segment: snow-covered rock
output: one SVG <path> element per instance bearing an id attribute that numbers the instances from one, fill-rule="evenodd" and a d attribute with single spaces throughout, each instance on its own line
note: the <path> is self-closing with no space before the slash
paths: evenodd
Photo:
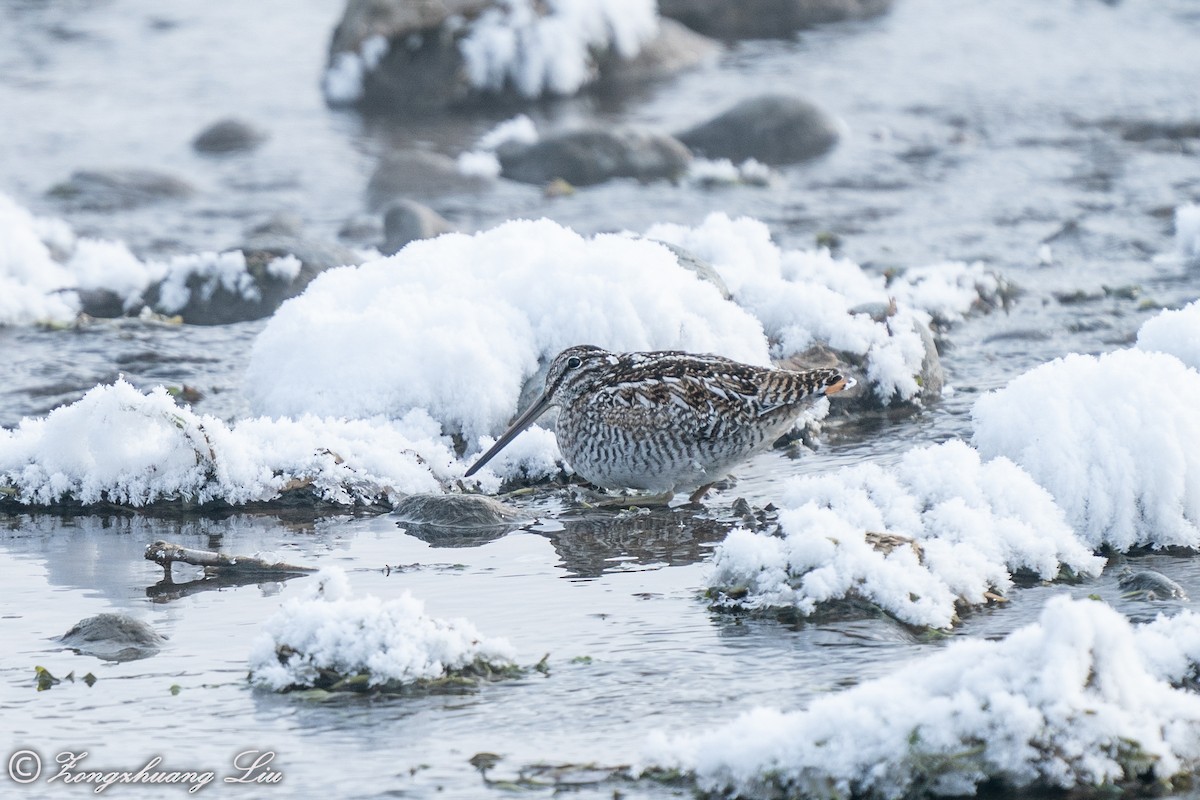
<path id="1" fill-rule="evenodd" d="M 898 667 L 892 674 L 816 700 L 799 712 L 757 708 L 728 723 L 693 735 L 655 735 L 649 744 L 649 761 L 658 767 L 689 772 L 705 792 L 743 797 L 882 798 L 974 795 L 983 782 L 996 781 L 1009 790 L 1030 788 L 1103 792 L 1144 779 L 1165 786 L 1200 770 L 1200 696 L 1179 686 L 1194 677 L 1200 664 L 1200 615 L 1189 613 L 1137 627 L 1103 603 L 1057 597 L 1047 603 L 1038 621 L 998 641 L 967 639 L 954 642 L 941 651 Z"/>
<path id="2" fill-rule="evenodd" d="M 1038 366 L 977 401 L 972 412 L 975 428 L 972 441 L 985 457 L 1005 456 L 1018 464 L 1053 495 L 1081 540 L 1094 550 L 1106 545 L 1122 552 L 1136 546 L 1200 548 L 1200 388 L 1200 374 L 1172 355 L 1129 348 L 1097 356 L 1075 354 Z M 1181 317 L 1167 317 L 1160 326 L 1186 325 L 1191 312 Z M 1155 340 L 1157 326 L 1151 326 L 1146 341 Z"/>
<path id="3" fill-rule="evenodd" d="M 987 603 L 989 593 L 1002 594 L 1012 586 L 1012 573 L 1022 570 L 1052 581 L 1065 568 L 1079 574 L 1097 575 L 1105 563 L 1077 539 L 1048 493 L 1008 459 L 981 460 L 978 453 L 960 440 L 909 450 L 894 467 L 868 463 L 790 481 L 777 501 L 779 530 L 757 533 L 737 528 L 717 547 L 709 586 L 718 606 L 746 608 L 791 607 L 806 615 L 831 602 L 849 599 L 867 600 L 908 624 L 945 628 L 954 623 L 958 604 L 975 605 Z"/>
<path id="4" fill-rule="evenodd" d="M 317 583 L 307 598 L 290 600 L 266 623 L 249 656 L 251 680 L 255 685 L 277 691 L 304 688 L 337 688 L 339 681 L 360 679 L 368 689 L 397 689 L 407 685 L 434 682 L 448 678 L 510 672 L 515 669 L 513 650 L 506 640 L 484 638 L 471 623 L 463 619 L 443 620 L 426 615 L 423 604 L 408 593 L 387 601 L 375 596 L 353 597 L 346 574 L 337 567 L 327 567 L 316 576 Z"/>
<path id="5" fill-rule="evenodd" d="M 716 212 L 696 227 L 664 223 L 650 227 L 645 236 L 678 245 L 711 264 L 727 285 L 734 301 L 760 320 L 770 340 L 774 357 L 785 359 L 818 344 L 827 346 L 845 357 L 863 365 L 863 375 L 879 403 L 913 402 L 923 394 L 922 376 L 928 358 L 937 358 L 926 335 L 933 315 L 942 321 L 954 322 L 981 305 L 989 305 L 1002 289 L 1001 281 L 978 264 L 948 262 L 913 269 L 887 283 L 883 276 L 871 275 L 850 260 L 834 258 L 828 250 L 782 250 L 772 241 L 767 226 L 751 217 L 734 219 Z M 874 309 L 887 309 L 882 315 L 871 313 Z"/>
<path id="6" fill-rule="evenodd" d="M 364 103 L 381 106 L 441 108 L 500 94 L 523 99 L 572 94 L 602 78 L 621 80 L 624 72 L 640 77 L 669 74 L 698 62 L 713 49 L 706 37 L 660 23 L 654 0 L 457 0 L 441 3 L 412 3 L 405 0 L 350 0 L 331 42 L 329 64 L 322 85 L 330 103 Z"/>
<path id="7" fill-rule="evenodd" d="M 174 256 L 164 261 L 141 260 L 122 242 L 75 236 L 63 221 L 36 217 L 0 193 L 0 325 L 71 322 L 81 311 L 96 316 L 114 316 L 148 307 L 161 314 L 182 315 L 185 321 L 212 324 L 258 318 L 270 314 L 283 300 L 300 292 L 314 275 L 332 263 L 348 263 L 355 255 L 338 247 L 311 242 L 299 236 L 255 235 L 241 249 Z"/>
<path id="8" fill-rule="evenodd" d="M 1200 370 L 1200 301 L 1196 301 L 1181 309 L 1163 311 L 1143 324 L 1138 333 L 1137 340 L 1137 347 L 1142 350 L 1163 352 L 1173 355 L 1191 368 Z"/>

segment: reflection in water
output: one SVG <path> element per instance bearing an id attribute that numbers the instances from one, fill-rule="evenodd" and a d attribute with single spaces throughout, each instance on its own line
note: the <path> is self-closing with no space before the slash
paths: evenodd
<path id="1" fill-rule="evenodd" d="M 673 507 L 609 509 L 591 508 L 550 514 L 548 522 L 469 527 L 417 524 L 401 520 L 395 523 L 408 534 L 436 548 L 458 548 L 479 547 L 521 528 L 550 539 L 561 560 L 560 564 L 572 578 L 593 578 L 615 570 L 627 569 L 628 564 L 664 566 L 693 564 L 705 558 L 711 545 L 723 539 L 733 525 L 734 520 L 709 516 L 710 511 L 692 506 Z"/>
<path id="2" fill-rule="evenodd" d="M 237 513 L 224 516 L 151 515 L 117 512 L 106 514 L 0 514 L 0 548 L 16 560 L 31 560 L 46 570 L 46 581 L 52 586 L 81 589 L 98 594 L 118 606 L 129 605 L 129 586 L 146 585 L 162 573 L 161 568 L 144 560 L 145 547 L 160 538 L 203 549 L 253 553 L 274 549 L 282 539 L 293 539 L 297 533 L 312 541 L 317 530 L 317 517 L 310 511 L 282 515 Z M 189 593 L 176 584 L 168 591 L 162 581 L 146 590 L 149 596 L 169 599 Z M 261 582 L 261 576 L 256 580 L 222 584 L 228 586 Z M 325 546 L 337 546 L 331 540 Z"/>
<path id="3" fill-rule="evenodd" d="M 615 570 L 625 569 L 629 563 L 645 566 L 671 566 L 693 564 L 706 558 L 713 544 L 722 540 L 731 528 L 730 522 L 697 515 L 695 507 L 663 507 L 627 509 L 616 511 L 591 510 L 580 516 L 558 518 L 563 528 L 552 531 L 535 531 L 550 539 L 570 577 L 593 578 Z"/>

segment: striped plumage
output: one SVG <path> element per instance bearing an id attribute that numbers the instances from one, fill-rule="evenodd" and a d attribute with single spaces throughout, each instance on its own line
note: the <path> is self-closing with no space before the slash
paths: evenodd
<path id="1" fill-rule="evenodd" d="M 845 389 L 847 381 L 835 368 L 792 371 L 747 365 L 714 355 L 695 355 L 677 351 L 614 353 L 583 344 L 563 350 L 550 365 L 543 394 L 465 474 L 472 475 L 550 406 L 559 407 L 556 435 L 561 451 L 575 471 L 593 484 L 610 489 L 629 488 L 663 493 L 689 490 L 720 480 L 739 462 L 765 448 L 790 429 L 813 398 Z"/>

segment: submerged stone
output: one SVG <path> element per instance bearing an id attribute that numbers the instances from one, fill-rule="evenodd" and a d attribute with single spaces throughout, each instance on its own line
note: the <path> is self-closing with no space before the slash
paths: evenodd
<path id="1" fill-rule="evenodd" d="M 145 623 L 123 614 L 105 613 L 80 621 L 57 640 L 78 653 L 112 661 L 124 661 L 135 660 L 152 656 L 160 650 L 166 639 Z"/>
<path id="2" fill-rule="evenodd" d="M 73 173 L 68 180 L 56 185 L 49 190 L 48 194 L 74 208 L 93 211 L 112 211 L 128 209 L 169 200 L 184 199 L 194 194 L 194 188 L 181 178 L 159 171 L 141 168 L 120 168 L 116 169 L 80 170 Z"/>
<path id="3" fill-rule="evenodd" d="M 521 512 L 489 496 L 474 494 L 413 494 L 403 499 L 395 508 L 395 514 L 403 520 L 413 524 L 444 528 L 474 529 L 516 526 L 529 518 Z"/>
<path id="4" fill-rule="evenodd" d="M 1171 599 L 1186 600 L 1188 596 L 1182 586 L 1170 578 L 1157 571 L 1148 570 L 1133 572 L 1128 572 L 1119 578 L 1118 586 L 1130 596 L 1136 598 L 1150 601 Z"/>

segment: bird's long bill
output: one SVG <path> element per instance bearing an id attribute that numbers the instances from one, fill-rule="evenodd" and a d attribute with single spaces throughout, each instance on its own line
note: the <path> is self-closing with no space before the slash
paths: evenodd
<path id="1" fill-rule="evenodd" d="M 469 477 L 473 475 L 496 455 L 518 435 L 528 427 L 550 407 L 550 397 L 548 393 L 543 393 L 508 429 L 495 443 L 492 447 L 481 456 L 465 473 L 463 477 Z"/>

